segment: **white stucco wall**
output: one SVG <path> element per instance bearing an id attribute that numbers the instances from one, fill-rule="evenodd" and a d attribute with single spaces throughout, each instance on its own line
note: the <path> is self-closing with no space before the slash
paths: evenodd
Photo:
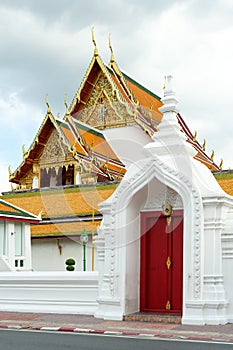
<path id="1" fill-rule="evenodd" d="M 62 247 L 61 254 L 60 253 L 58 245 L 58 241 L 55 239 L 32 239 L 32 267 L 34 271 L 65 271 L 66 267 L 65 263 L 66 259 L 71 258 L 75 259 L 76 263 L 75 267 L 75 271 L 83 271 L 83 248 L 78 238 L 73 239 L 67 238 L 59 239 L 59 245 Z M 86 257 L 87 271 L 92 271 L 92 252 L 91 243 L 89 239 L 86 251 Z M 96 259 L 96 253 L 95 255 L 95 261 Z M 96 262 L 95 264 L 95 270 L 96 268 Z"/>
<path id="2" fill-rule="evenodd" d="M 96 301 L 98 288 L 98 272 L 53 272 L 0 272 L 0 311 L 28 312 L 63 313 L 72 313 L 93 315 L 96 311 L 97 303 Z"/>
<path id="3" fill-rule="evenodd" d="M 107 140 L 122 162 L 124 163 L 127 169 L 132 163 L 145 157 L 145 152 L 144 147 L 151 139 L 146 133 L 142 132 L 142 129 L 137 125 L 133 125 L 131 126 L 125 126 L 121 128 L 112 128 L 106 129 L 102 131 Z"/>

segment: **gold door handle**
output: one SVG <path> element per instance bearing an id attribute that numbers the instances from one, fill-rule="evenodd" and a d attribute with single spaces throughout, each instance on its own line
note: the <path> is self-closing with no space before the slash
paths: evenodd
<path id="1" fill-rule="evenodd" d="M 171 260 L 169 255 L 166 262 L 167 268 L 169 270 L 170 270 L 171 264 Z"/>
<path id="2" fill-rule="evenodd" d="M 166 304 L 166 310 L 170 310 L 171 309 L 171 305 L 169 299 Z"/>

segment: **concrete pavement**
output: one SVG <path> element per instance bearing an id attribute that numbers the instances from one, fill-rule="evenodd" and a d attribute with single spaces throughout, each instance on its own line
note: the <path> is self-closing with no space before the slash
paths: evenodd
<path id="1" fill-rule="evenodd" d="M 233 343 L 233 324 L 219 325 L 211 325 L 195 326 L 178 324 L 158 323 L 131 321 L 113 321 L 94 318 L 93 316 L 70 314 L 56 314 L 34 313 L 0 312 L 0 328 L 11 329 L 25 329 L 50 331 L 61 331 L 112 335 L 135 336 L 154 337 L 161 338 L 180 339 L 224 342 Z"/>

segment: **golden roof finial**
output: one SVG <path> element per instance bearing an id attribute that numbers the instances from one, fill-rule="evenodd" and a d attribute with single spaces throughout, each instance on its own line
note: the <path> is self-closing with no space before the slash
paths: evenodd
<path id="1" fill-rule="evenodd" d="M 213 161 L 214 161 L 214 155 L 215 153 L 213 149 L 211 155 L 210 159 Z"/>
<path id="2" fill-rule="evenodd" d="M 11 167 L 9 164 L 8 169 L 8 173 L 10 177 L 12 174 Z"/>
<path id="3" fill-rule="evenodd" d="M 111 52 L 111 55 L 110 64 L 114 62 L 115 62 L 114 52 L 113 51 L 110 38 L 110 33 L 108 39 L 109 43 L 109 47 Z"/>
<path id="4" fill-rule="evenodd" d="M 48 93 L 46 93 L 46 104 L 48 108 L 47 109 L 47 114 L 51 113 L 51 111 L 48 100 Z"/>
<path id="5" fill-rule="evenodd" d="M 222 170 L 223 160 L 222 158 L 219 165 L 219 169 Z"/>
<path id="6" fill-rule="evenodd" d="M 193 141 L 196 142 L 197 138 L 197 131 L 194 132 Z"/>
<path id="7" fill-rule="evenodd" d="M 69 111 L 67 101 L 66 94 L 64 94 L 64 102 L 66 109 L 66 115 L 69 115 Z"/>
<path id="8" fill-rule="evenodd" d="M 27 153 L 25 149 L 25 145 L 23 143 L 22 147 L 22 151 L 23 157 L 24 157 L 26 153 Z"/>
<path id="9" fill-rule="evenodd" d="M 164 81 L 163 90 L 165 90 L 166 86 L 166 82 L 167 78 L 168 77 L 164 76 Z"/>
<path id="10" fill-rule="evenodd" d="M 92 28 L 92 41 L 94 45 L 94 56 L 98 56 L 98 51 L 95 39 L 94 32 L 94 25 Z"/>
<path id="11" fill-rule="evenodd" d="M 205 138 L 202 146 L 202 150 L 205 151 L 206 149 L 206 141 Z"/>

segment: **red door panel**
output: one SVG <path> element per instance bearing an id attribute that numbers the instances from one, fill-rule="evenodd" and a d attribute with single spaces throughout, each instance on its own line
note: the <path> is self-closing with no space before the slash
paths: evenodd
<path id="1" fill-rule="evenodd" d="M 146 237 L 146 290 L 147 294 L 145 307 L 148 309 L 160 309 L 162 305 L 166 305 L 167 300 L 168 296 L 166 292 L 168 281 L 168 275 L 167 271 L 166 262 L 168 246 L 168 241 L 166 233 L 165 235 L 156 234 L 157 231 L 164 231 L 166 226 L 166 219 L 158 219 L 154 224 L 147 232 Z M 148 219 L 150 226 L 150 222 L 155 219 Z M 156 298 L 154 297 L 156 292 Z M 156 256 L 156 259 L 153 258 Z"/>
<path id="2" fill-rule="evenodd" d="M 182 244 L 183 229 L 181 211 L 176 211 L 172 216 L 171 222 L 168 226 L 167 218 L 159 212 L 151 212 L 143 213 L 141 217 L 141 279 L 140 286 L 141 290 L 140 303 L 140 310 L 146 312 L 181 312 L 182 306 L 182 266 L 183 242 Z M 168 258 L 171 264 L 167 263 Z"/>

